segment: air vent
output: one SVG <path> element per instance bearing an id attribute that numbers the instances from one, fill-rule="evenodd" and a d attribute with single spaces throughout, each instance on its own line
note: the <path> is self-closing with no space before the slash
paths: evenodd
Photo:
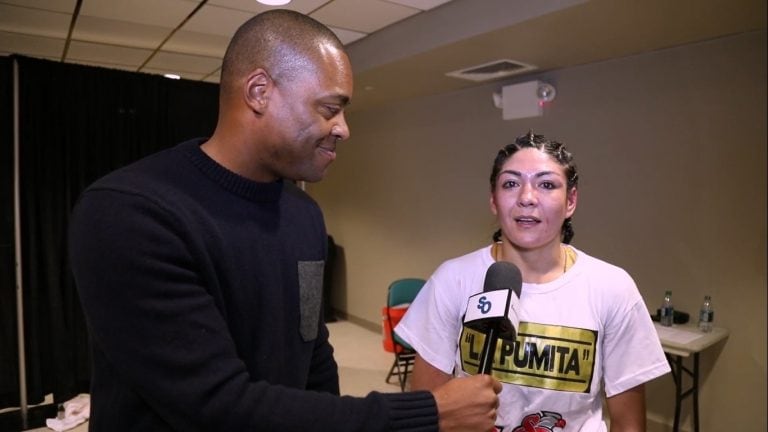
<path id="1" fill-rule="evenodd" d="M 535 70 L 536 66 L 531 65 L 507 59 L 502 59 L 451 72 L 446 73 L 447 76 L 474 81 L 486 81 L 514 75 L 529 71 Z"/>

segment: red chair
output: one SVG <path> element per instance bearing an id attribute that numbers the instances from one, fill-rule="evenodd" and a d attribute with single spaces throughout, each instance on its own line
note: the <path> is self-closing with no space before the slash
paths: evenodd
<path id="1" fill-rule="evenodd" d="M 385 382 L 389 383 L 392 376 L 397 376 L 402 391 L 405 391 L 407 378 L 411 371 L 416 354 L 415 350 L 398 336 L 393 330 L 426 281 L 418 278 L 404 278 L 392 282 L 388 288 L 387 305 L 383 311 L 384 350 L 394 353 L 395 359 L 386 378 Z"/>

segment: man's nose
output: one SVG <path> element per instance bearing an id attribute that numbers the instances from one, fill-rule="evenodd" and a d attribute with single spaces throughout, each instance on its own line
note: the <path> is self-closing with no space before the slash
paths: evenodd
<path id="1" fill-rule="evenodd" d="M 343 113 L 339 115 L 339 119 L 337 123 L 333 126 L 331 130 L 331 134 L 335 137 L 337 141 L 345 140 L 350 137 L 350 131 L 347 123 Z"/>

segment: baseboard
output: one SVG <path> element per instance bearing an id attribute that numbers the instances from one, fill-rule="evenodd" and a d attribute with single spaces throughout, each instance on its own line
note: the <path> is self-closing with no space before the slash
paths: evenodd
<path id="1" fill-rule="evenodd" d="M 381 323 L 373 323 L 367 320 L 361 318 L 354 315 L 349 314 L 344 311 L 336 310 L 334 308 L 335 315 L 339 318 L 350 322 L 367 329 L 378 333 L 382 332 L 382 327 Z"/>
<path id="2" fill-rule="evenodd" d="M 653 414 L 648 413 L 646 419 L 646 432 L 673 432 L 673 427 L 671 423 L 669 423 L 667 419 Z M 679 432 L 691 432 L 691 430 L 688 426 L 684 425 L 680 425 Z"/>

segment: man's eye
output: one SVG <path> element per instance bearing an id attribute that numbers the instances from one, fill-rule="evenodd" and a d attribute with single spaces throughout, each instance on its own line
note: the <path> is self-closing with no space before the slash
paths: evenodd
<path id="1" fill-rule="evenodd" d="M 324 108 L 327 113 L 331 116 L 334 116 L 338 114 L 341 110 L 338 106 L 330 105 L 325 105 Z"/>

